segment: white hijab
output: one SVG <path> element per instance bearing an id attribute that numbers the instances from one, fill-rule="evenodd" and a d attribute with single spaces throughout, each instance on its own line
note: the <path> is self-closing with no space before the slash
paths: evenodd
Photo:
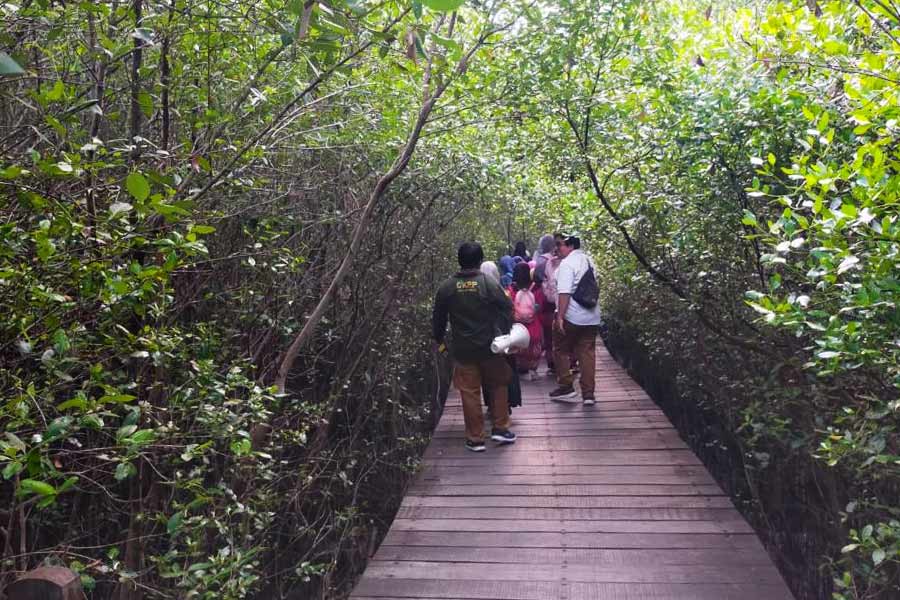
<path id="1" fill-rule="evenodd" d="M 498 268 L 496 264 L 492 261 L 486 261 L 481 264 L 480 270 L 484 275 L 492 277 L 496 283 L 500 284 L 500 276 Z"/>

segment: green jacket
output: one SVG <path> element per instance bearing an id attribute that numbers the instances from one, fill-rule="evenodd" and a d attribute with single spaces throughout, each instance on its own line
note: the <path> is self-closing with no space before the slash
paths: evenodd
<path id="1" fill-rule="evenodd" d="M 490 345 L 495 337 L 509 332 L 512 324 L 512 303 L 499 284 L 476 269 L 460 271 L 441 285 L 436 294 L 433 315 L 433 336 L 438 343 L 443 342 L 449 317 L 452 335 L 451 347 L 453 358 L 462 363 L 478 362 L 492 356 Z"/>

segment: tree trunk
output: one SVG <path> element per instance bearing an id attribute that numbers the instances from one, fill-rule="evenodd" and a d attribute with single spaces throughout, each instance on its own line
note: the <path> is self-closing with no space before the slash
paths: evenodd
<path id="1" fill-rule="evenodd" d="M 134 49 L 132 54 L 131 75 L 131 102 L 129 124 L 129 139 L 134 146 L 131 155 L 132 159 L 137 159 L 141 153 L 141 144 L 139 139 L 141 135 L 142 116 L 139 98 L 141 90 L 140 79 L 140 70 L 142 63 L 142 52 L 143 42 L 137 35 L 134 40 Z M 133 9 L 136 28 L 140 28 L 142 19 L 142 0 L 133 0 Z"/>

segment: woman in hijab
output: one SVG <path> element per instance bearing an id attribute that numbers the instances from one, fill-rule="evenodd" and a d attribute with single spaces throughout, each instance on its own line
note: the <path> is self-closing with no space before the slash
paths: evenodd
<path id="1" fill-rule="evenodd" d="M 500 280 L 501 286 L 505 289 L 509 287 L 512 283 L 512 277 L 515 264 L 513 257 L 506 255 L 500 258 L 499 271 L 500 269 Z"/>
<path id="2" fill-rule="evenodd" d="M 554 281 L 545 281 L 549 278 L 553 280 L 556 276 L 556 271 L 561 261 L 560 257 L 556 255 L 556 239 L 554 235 L 546 234 L 539 239 L 539 254 L 535 260 L 534 278 L 536 283 L 541 286 L 543 293 L 542 309 L 540 315 L 543 328 L 543 339 L 547 362 L 548 372 L 552 372 L 556 369 L 553 360 L 554 353 L 552 327 L 556 309 L 556 286 Z"/>
<path id="3" fill-rule="evenodd" d="M 516 370 L 515 357 L 507 354 L 506 358 L 512 370 L 512 377 L 508 387 L 508 400 L 510 409 L 515 406 L 521 406 L 522 402 L 521 390 L 519 376 Z M 501 276 L 496 264 L 490 260 L 482 263 L 481 268 L 481 272 L 487 277 L 493 278 L 496 282 L 501 283 Z M 492 406 L 487 388 L 482 384 L 482 398 L 489 411 Z M 506 255 L 505 257 L 511 265 L 512 259 Z M 508 293 L 507 286 L 503 285 L 503 289 Z M 512 281 L 511 269 L 508 278 Z M 501 266 L 503 263 L 503 259 L 501 259 Z"/>
<path id="4" fill-rule="evenodd" d="M 481 264 L 480 270 L 483 274 L 490 277 L 499 284 L 501 279 L 499 271 L 497 265 L 492 261 L 486 261 Z"/>
<path id="5" fill-rule="evenodd" d="M 526 262 L 530 260 L 530 256 L 527 251 L 525 241 L 520 241 L 516 243 L 514 252 L 512 256 L 518 256 L 522 258 Z"/>
<path id="6" fill-rule="evenodd" d="M 541 278 L 543 272 L 542 268 L 551 257 L 552 259 L 555 249 L 555 241 L 554 236 L 550 234 L 546 234 L 541 237 L 539 243 L 539 250 L 535 259 L 536 274 L 538 278 Z"/>
<path id="7" fill-rule="evenodd" d="M 516 363 L 519 373 L 527 374 L 533 382 L 537 377 L 537 367 L 543 352 L 543 328 L 540 316 L 541 307 L 537 295 L 543 299 L 540 286 L 533 282 L 530 269 L 527 263 L 522 262 L 516 265 L 514 272 L 514 281 L 511 290 L 514 309 L 514 320 L 527 328 L 530 338 L 530 343 L 528 348 L 517 353 L 516 358 Z"/>

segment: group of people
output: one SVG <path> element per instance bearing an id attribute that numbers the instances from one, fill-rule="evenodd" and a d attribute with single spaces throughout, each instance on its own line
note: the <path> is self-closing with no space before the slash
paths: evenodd
<path id="1" fill-rule="evenodd" d="M 449 319 L 452 337 L 450 345 L 454 364 L 453 384 L 461 394 L 466 432 L 466 448 L 478 452 L 485 451 L 482 394 L 492 421 L 491 439 L 501 444 L 515 443 L 517 437 L 510 429 L 510 406 L 520 405 L 519 375 L 536 380 L 541 359 L 546 360 L 548 374 L 555 375 L 558 385 L 549 395 L 552 400 L 566 400 L 579 395 L 574 386 L 576 360 L 580 373 L 580 391 L 583 404 L 588 407 L 595 403 L 595 358 L 596 338 L 601 324 L 595 264 L 582 250 L 579 237 L 559 234 L 541 236 L 538 251 L 531 257 L 524 242 L 518 242 L 512 255 L 503 256 L 498 262 L 484 261 L 483 249 L 476 243 L 463 243 L 458 250 L 459 271 L 441 285 L 436 295 L 433 314 L 433 334 L 436 344 L 443 346 Z M 521 323 L 529 333 L 529 346 L 512 355 L 493 354 L 491 344 L 496 337 L 509 332 L 514 323 Z"/>

